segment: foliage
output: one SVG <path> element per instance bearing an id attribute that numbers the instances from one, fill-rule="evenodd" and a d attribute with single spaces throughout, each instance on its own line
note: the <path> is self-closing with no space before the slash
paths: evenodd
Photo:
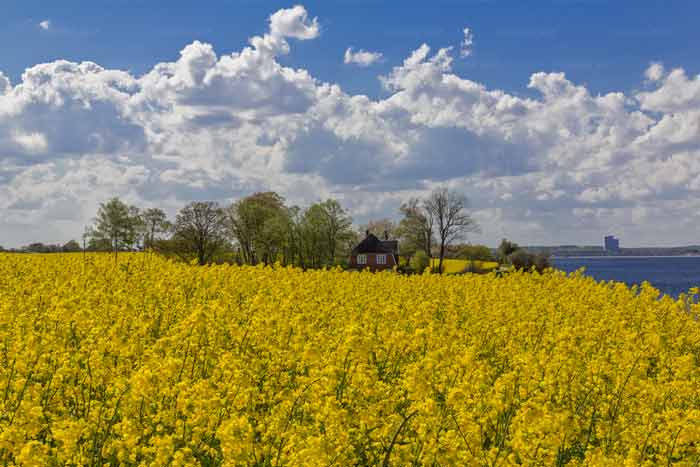
<path id="1" fill-rule="evenodd" d="M 519 269 L 527 271 L 534 269 L 540 273 L 551 267 L 551 263 L 548 256 L 544 254 L 535 254 L 522 249 L 518 249 L 508 257 L 509 262 L 515 269 Z"/>
<path id="2" fill-rule="evenodd" d="M 638 289 L 564 273 L 453 276 L 352 273 L 330 270 L 303 271 L 298 268 L 217 266 L 201 268 L 165 260 L 151 253 L 126 253 L 116 262 L 102 254 L 0 255 L 0 465 L 224 466 L 363 465 L 560 465 L 581 466 L 664 465 L 693 466 L 700 460 L 700 404 L 696 385 L 700 377 L 700 308 L 697 295 L 671 300 L 646 284 Z"/>
<path id="3" fill-rule="evenodd" d="M 169 245 L 174 252 L 187 259 L 193 254 L 199 265 L 204 265 L 210 262 L 215 256 L 227 243 L 224 234 L 224 214 L 218 203 L 211 201 L 205 202 L 192 202 L 178 212 L 173 229 L 174 233 Z"/>
<path id="4" fill-rule="evenodd" d="M 533 253 L 521 248 L 515 243 L 503 239 L 497 250 L 498 263 L 505 265 L 509 265 L 518 270 L 530 271 L 534 269 L 538 272 L 543 272 L 547 269 L 552 267 L 549 255 L 545 253 Z"/>
<path id="5" fill-rule="evenodd" d="M 426 268 L 430 267 L 430 258 L 426 252 L 422 250 L 417 250 L 411 257 L 409 265 L 410 265 L 411 270 L 417 273 L 422 273 Z"/>
<path id="6" fill-rule="evenodd" d="M 70 253 L 71 252 L 78 252 L 82 250 L 82 248 L 80 244 L 75 240 L 71 240 L 67 242 L 61 247 L 62 252 Z"/>
<path id="7" fill-rule="evenodd" d="M 96 247 L 95 249 L 103 249 L 107 244 L 114 253 L 116 259 L 117 251 L 130 250 L 136 248 L 138 243 L 142 222 L 137 208 L 126 204 L 119 199 L 115 197 L 106 202 L 100 204 L 94 224 L 88 233 L 92 245 Z"/>
<path id="8" fill-rule="evenodd" d="M 289 258 L 288 264 L 295 264 L 305 268 L 314 268 L 346 263 L 351 249 L 356 240 L 356 236 L 352 229 L 352 220 L 336 200 L 329 199 L 325 201 L 313 204 L 301 214 L 295 218 L 295 256 Z"/>
<path id="9" fill-rule="evenodd" d="M 155 248 L 155 243 L 164 238 L 162 237 L 172 229 L 172 224 L 168 221 L 166 213 L 161 208 L 150 208 L 143 210 L 141 216 L 143 224 L 144 244 L 144 248 Z"/>
<path id="10" fill-rule="evenodd" d="M 259 263 L 270 264 L 276 262 L 284 249 L 290 227 L 290 216 L 284 204 L 284 198 L 273 192 L 260 192 L 249 196 L 234 203 L 227 211 L 227 225 L 230 235 L 235 241 L 241 252 L 243 263 L 255 265 Z"/>
<path id="11" fill-rule="evenodd" d="M 55 253 L 63 251 L 61 245 L 55 244 L 46 244 L 39 242 L 34 242 L 22 247 L 21 251 L 29 253 Z"/>
<path id="12" fill-rule="evenodd" d="M 504 238 L 501 242 L 497 250 L 497 259 L 499 263 L 504 264 L 509 263 L 508 259 L 510 255 L 520 249 L 517 243 L 511 242 Z"/>

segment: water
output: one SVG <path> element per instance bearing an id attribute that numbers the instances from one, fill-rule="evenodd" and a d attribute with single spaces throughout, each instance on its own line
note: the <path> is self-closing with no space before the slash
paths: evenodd
<path id="1" fill-rule="evenodd" d="M 603 257 L 571 258 L 553 258 L 554 267 L 565 271 L 572 272 L 584 266 L 586 274 L 598 280 L 625 282 L 629 285 L 640 284 L 644 281 L 649 282 L 663 293 L 676 297 L 683 292 L 687 292 L 689 288 L 700 286 L 700 256 L 676 257 Z"/>

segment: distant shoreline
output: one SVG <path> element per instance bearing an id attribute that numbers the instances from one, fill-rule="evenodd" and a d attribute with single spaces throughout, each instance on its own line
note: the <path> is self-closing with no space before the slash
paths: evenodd
<path id="1" fill-rule="evenodd" d="M 552 256 L 551 258 L 555 260 L 558 259 L 639 259 L 662 258 L 700 258 L 700 255 L 694 255 L 681 254 L 677 255 L 605 255 L 583 256 L 569 255 L 571 256 Z"/>

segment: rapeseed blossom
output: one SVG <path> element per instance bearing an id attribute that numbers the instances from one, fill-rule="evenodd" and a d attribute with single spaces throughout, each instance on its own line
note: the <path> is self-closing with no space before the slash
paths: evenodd
<path id="1" fill-rule="evenodd" d="M 281 267 L 196 266 L 173 262 L 149 253 L 120 255 L 118 264 L 109 255 L 0 255 L 0 464 L 21 466 L 78 465 L 143 466 L 451 465 L 692 466 L 700 464 L 700 310 L 696 288 L 676 300 L 662 296 L 649 284 L 631 288 L 618 283 L 599 283 L 578 273 L 443 276 L 436 274 L 350 273 L 337 270 L 307 271 Z"/>

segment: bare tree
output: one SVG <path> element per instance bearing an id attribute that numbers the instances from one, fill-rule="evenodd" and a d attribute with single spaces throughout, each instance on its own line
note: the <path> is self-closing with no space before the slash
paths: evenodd
<path id="1" fill-rule="evenodd" d="M 204 265 L 211 261 L 214 255 L 225 245 L 224 228 L 224 214 L 218 203 L 211 201 L 205 202 L 192 202 L 179 211 L 176 217 L 173 240 L 177 243 L 182 253 L 194 253 L 200 265 Z"/>
<path id="2" fill-rule="evenodd" d="M 360 233 L 363 234 L 369 232 L 382 239 L 387 235 L 391 238 L 394 238 L 396 235 L 397 226 L 395 222 L 388 218 L 383 218 L 379 219 L 369 220 L 368 223 L 361 225 L 360 229 Z"/>
<path id="3" fill-rule="evenodd" d="M 438 268 L 439 272 L 443 272 L 443 263 L 446 248 L 456 240 L 463 238 L 467 233 L 479 231 L 479 228 L 476 222 L 466 211 L 468 204 L 466 196 L 457 192 L 443 188 L 439 188 L 434 190 L 424 202 L 424 208 L 427 214 L 432 220 L 435 226 L 439 242 L 439 263 Z"/>

